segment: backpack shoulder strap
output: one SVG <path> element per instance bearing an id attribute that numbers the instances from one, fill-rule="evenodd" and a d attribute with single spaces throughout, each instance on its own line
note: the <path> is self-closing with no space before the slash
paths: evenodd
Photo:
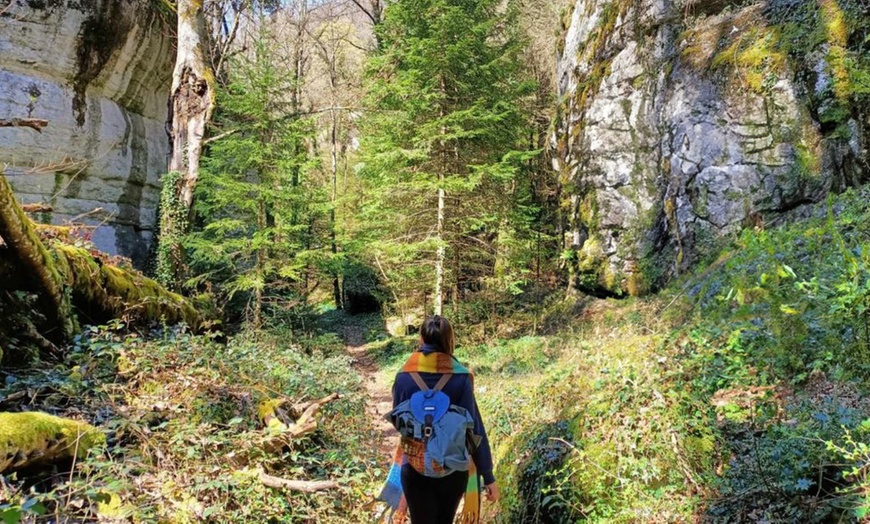
<path id="1" fill-rule="evenodd" d="M 420 389 L 420 390 L 425 392 L 429 390 L 429 388 L 418 373 L 414 372 L 409 372 L 410 377 L 411 377 Z"/>
<path id="2" fill-rule="evenodd" d="M 453 375 L 454 374 L 448 373 L 444 374 L 443 374 L 433 389 L 435 391 L 440 391 L 447 383 Z"/>

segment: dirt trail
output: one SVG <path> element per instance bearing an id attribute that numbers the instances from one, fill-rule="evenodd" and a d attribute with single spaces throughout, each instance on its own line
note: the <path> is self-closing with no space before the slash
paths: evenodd
<path id="1" fill-rule="evenodd" d="M 398 444 L 398 435 L 393 427 L 384 417 L 392 408 L 392 396 L 389 386 L 378 381 L 379 368 L 372 357 L 366 353 L 363 331 L 353 326 L 343 328 L 342 336 L 346 344 L 346 350 L 353 359 L 353 368 L 361 375 L 363 385 L 370 399 L 366 407 L 374 432 L 376 442 L 372 442 L 385 463 L 391 458 Z"/>

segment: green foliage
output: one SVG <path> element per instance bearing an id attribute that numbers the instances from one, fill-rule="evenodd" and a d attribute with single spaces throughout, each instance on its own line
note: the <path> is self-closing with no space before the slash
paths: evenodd
<path id="1" fill-rule="evenodd" d="M 868 475 L 868 464 L 870 464 L 870 446 L 865 442 L 870 429 L 870 419 L 865 419 L 854 432 L 847 430 L 839 441 L 826 441 L 827 450 L 836 454 L 837 458 L 845 462 L 847 468 L 844 472 L 845 477 L 854 483 L 844 490 L 844 494 L 851 499 L 854 515 L 858 520 L 863 519 L 870 515 L 870 475 Z M 856 436 L 860 439 L 865 440 L 856 440 Z"/>
<path id="2" fill-rule="evenodd" d="M 742 364 L 753 369 L 764 380 L 781 380 L 791 376 L 795 382 L 801 382 L 814 370 L 821 370 L 837 378 L 866 380 L 869 369 L 866 363 L 868 349 L 867 328 L 868 291 L 867 272 L 870 231 L 867 227 L 870 210 L 866 202 L 866 191 L 849 191 L 838 202 L 830 201 L 829 213 L 773 231 L 746 231 L 737 242 L 737 247 L 719 271 L 693 286 L 692 293 L 698 295 L 702 311 L 712 319 L 730 320 L 729 332 L 740 331 L 736 342 L 746 349 L 746 359 Z M 709 332 L 715 339 L 723 336 L 714 330 Z"/>
<path id="3" fill-rule="evenodd" d="M 160 234 L 156 251 L 156 263 L 155 278 L 160 284 L 169 289 L 177 289 L 179 282 L 182 254 L 181 250 L 183 237 L 187 232 L 188 216 L 188 210 L 181 203 L 178 190 L 181 179 L 181 173 L 173 171 L 164 175 L 161 180 L 160 208 Z"/>
<path id="4" fill-rule="evenodd" d="M 497 1 L 468 2 L 452 0 L 403 0 L 390 4 L 377 30 L 381 49 L 369 62 L 367 77 L 367 114 L 362 126 L 362 174 L 366 193 L 361 209 L 358 249 L 386 273 L 386 283 L 396 296 L 422 304 L 431 292 L 432 268 L 438 247 L 446 248 L 446 289 L 479 285 L 492 274 L 489 285 L 516 289 L 524 280 L 533 239 L 528 229 L 536 211 L 523 176 L 526 163 L 536 154 L 520 147 L 525 119 L 522 113 L 524 98 L 532 91 L 520 68 L 519 42 L 512 12 L 500 14 Z M 442 236 L 436 231 L 437 193 L 441 188 L 447 193 L 445 229 Z"/>
<path id="5" fill-rule="evenodd" d="M 238 57 L 229 69 L 229 84 L 218 92 L 219 109 L 215 118 L 217 132 L 226 135 L 212 144 L 203 160 L 196 210 L 201 223 L 185 242 L 190 252 L 190 265 L 194 276 L 187 285 L 204 289 L 215 286 L 237 311 L 246 309 L 256 324 L 262 323 L 263 305 L 286 303 L 306 292 L 305 284 L 309 269 L 324 257 L 325 250 L 318 241 L 318 229 L 327 218 L 327 195 L 323 185 L 312 183 L 314 161 L 309 156 L 307 143 L 313 134 L 312 122 L 300 116 L 300 109 L 287 101 L 287 93 L 296 90 L 296 80 L 269 45 L 268 34 L 263 34 L 255 43 L 251 54 Z"/>
<path id="6" fill-rule="evenodd" d="M 866 394 L 868 382 L 866 327 L 870 197 L 865 190 L 851 191 L 814 210 L 807 219 L 771 231 L 746 230 L 708 267 L 686 277 L 660 296 L 642 300 L 572 302 L 553 296 L 536 313 L 543 329 L 557 334 L 476 345 L 465 343 L 478 337 L 472 324 L 459 331 L 459 357 L 475 370 L 479 401 L 495 450 L 504 496 L 497 522 L 633 522 L 705 520 L 730 523 L 736 514 L 787 522 L 831 521 L 864 511 L 867 488 L 862 468 L 863 421 L 870 417 Z M 500 319 L 528 329 L 522 308 Z"/>
<path id="7" fill-rule="evenodd" d="M 767 93 L 779 77 L 791 70 L 796 72 L 797 80 L 806 82 L 812 109 L 816 112 L 825 132 L 837 137 L 848 139 L 852 134 L 847 125 L 854 112 L 870 99 L 870 62 L 867 57 L 867 46 L 870 29 L 866 8 L 859 0 L 826 0 L 815 2 L 795 2 L 788 0 L 776 0 L 766 4 L 759 25 L 751 25 L 745 30 L 722 37 L 721 50 L 711 62 L 714 67 L 726 64 L 732 66 L 744 87 L 762 94 Z"/>
<path id="8" fill-rule="evenodd" d="M 108 446 L 75 463 L 76 475 L 49 475 L 33 492 L 22 491 L 13 476 L 9 478 L 15 497 L 0 507 L 0 515 L 30 515 L 38 509 L 76 522 L 124 518 L 134 522 L 298 522 L 316 520 L 331 522 L 358 522 L 364 519 L 365 494 L 373 487 L 377 461 L 365 443 L 370 440 L 359 380 L 341 346 L 329 337 L 314 336 L 297 344 L 287 332 L 245 332 L 220 344 L 218 335 L 201 337 L 177 330 L 164 330 L 146 338 L 126 333 L 121 324 L 89 329 L 77 339 L 71 353 L 71 367 L 19 378 L 3 395 L 30 388 L 53 393 L 41 401 L 53 406 L 75 405 L 74 409 L 97 413 L 102 427 L 108 434 Z M 257 407 L 264 400 L 283 399 L 290 403 L 323 397 L 335 391 L 343 396 L 322 408 L 317 431 L 275 451 L 263 447 L 268 437 L 258 418 Z M 255 473 L 260 469 L 285 478 L 338 480 L 346 488 L 341 491 L 288 497 L 286 493 L 263 486 Z M 5 485 L 0 480 L 0 496 Z"/>

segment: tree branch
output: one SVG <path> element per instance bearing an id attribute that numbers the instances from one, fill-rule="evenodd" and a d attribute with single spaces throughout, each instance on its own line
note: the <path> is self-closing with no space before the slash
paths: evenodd
<path id="1" fill-rule="evenodd" d="M 10 120 L 0 120 L 0 127 L 27 127 L 35 130 L 41 134 L 43 128 L 49 125 L 49 120 L 28 118 L 22 119 L 18 118 L 14 118 Z"/>
<path id="2" fill-rule="evenodd" d="M 239 130 L 232 130 L 216 135 L 207 139 L 203 141 L 203 146 L 229 136 L 237 132 Z"/>
<path id="3" fill-rule="evenodd" d="M 31 204 L 22 204 L 21 206 L 22 210 L 26 213 L 31 213 L 52 212 L 53 210 L 52 206 L 44 203 L 35 203 Z"/>
<path id="4" fill-rule="evenodd" d="M 261 470 L 259 474 L 259 479 L 265 486 L 278 489 L 288 489 L 294 491 L 309 493 L 314 493 L 320 491 L 331 489 L 337 489 L 341 486 L 335 481 L 312 481 L 294 480 L 286 479 L 269 475 Z"/>
<path id="5" fill-rule="evenodd" d="M 357 0 L 351 0 L 351 2 L 355 4 L 371 21 L 373 24 L 377 25 L 379 22 L 371 11 L 367 9 Z"/>

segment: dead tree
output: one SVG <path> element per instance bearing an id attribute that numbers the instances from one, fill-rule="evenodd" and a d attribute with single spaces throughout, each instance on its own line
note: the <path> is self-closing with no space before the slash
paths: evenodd
<path id="1" fill-rule="evenodd" d="M 90 322 L 100 322 L 113 318 L 123 318 L 131 322 L 148 322 L 164 319 L 170 323 L 184 322 L 196 329 L 200 323 L 200 315 L 191 303 L 183 297 L 168 290 L 140 273 L 117 266 L 86 249 L 66 244 L 57 238 L 44 243 L 35 224 L 26 215 L 17 201 L 5 176 L 0 173 L 0 291 L 6 293 L 23 291 L 35 297 L 34 312 L 13 311 L 16 317 L 15 324 L 24 324 L 15 328 L 17 338 L 25 338 L 44 353 L 70 340 L 77 331 L 79 316 Z M 10 328 L 9 319 L 0 319 L 0 336 Z M 0 313 L 11 314 L 1 308 Z"/>
<path id="2" fill-rule="evenodd" d="M 179 209 L 162 209 L 160 228 L 162 245 L 158 252 L 158 267 L 165 268 L 172 275 L 161 275 L 165 284 L 175 286 L 180 278 L 183 256 L 180 238 L 187 230 L 190 218 L 195 190 L 198 182 L 200 161 L 206 129 L 215 104 L 215 82 L 214 75 L 207 61 L 206 47 L 207 43 L 203 8 L 201 0 L 177 0 L 177 53 L 169 104 L 169 118 L 167 125 L 170 137 L 170 157 L 168 169 L 180 175 L 174 188 L 175 198 L 169 200 Z"/>

